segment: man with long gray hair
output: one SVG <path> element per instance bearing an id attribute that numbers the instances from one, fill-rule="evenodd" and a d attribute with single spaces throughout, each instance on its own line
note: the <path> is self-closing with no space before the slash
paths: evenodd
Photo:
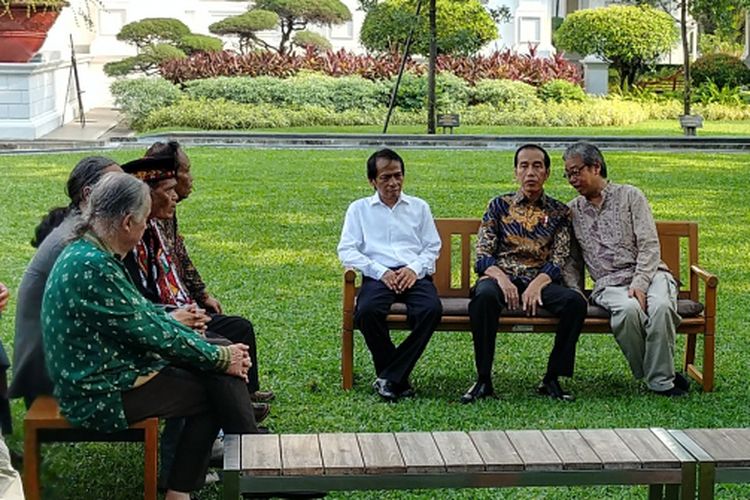
<path id="1" fill-rule="evenodd" d="M 666 265 L 661 261 L 659 241 L 654 219 L 644 194 L 634 186 L 612 183 L 607 178 L 607 165 L 600 151 L 595 145 L 581 141 L 569 146 L 562 157 L 565 163 L 565 176 L 580 195 L 569 203 L 573 216 L 573 226 L 575 238 L 573 256 L 565 274 L 567 285 L 582 291 L 584 263 L 595 284 L 590 300 L 610 312 L 611 328 L 635 378 L 644 379 L 649 389 L 657 394 L 670 397 L 685 396 L 689 386 L 688 380 L 681 374 L 675 372 L 673 359 L 676 328 L 681 319 L 677 312 L 677 283 Z"/>

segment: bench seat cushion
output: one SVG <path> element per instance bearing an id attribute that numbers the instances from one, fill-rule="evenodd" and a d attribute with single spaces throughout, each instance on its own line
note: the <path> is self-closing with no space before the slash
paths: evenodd
<path id="1" fill-rule="evenodd" d="M 443 297 L 441 300 L 443 307 L 443 315 L 448 316 L 468 316 L 468 310 L 469 298 L 447 298 Z M 682 318 L 698 317 L 702 312 L 704 308 L 703 304 L 687 299 L 678 299 L 678 312 Z M 593 318 L 608 318 L 610 313 L 598 306 L 589 304 L 588 309 L 587 316 Z M 394 303 L 391 308 L 390 314 L 406 314 L 406 306 L 402 303 Z M 507 316 L 525 316 L 524 312 L 520 310 L 512 311 L 503 310 L 502 315 Z M 536 314 L 540 317 L 555 317 L 544 309 L 539 309 Z"/>

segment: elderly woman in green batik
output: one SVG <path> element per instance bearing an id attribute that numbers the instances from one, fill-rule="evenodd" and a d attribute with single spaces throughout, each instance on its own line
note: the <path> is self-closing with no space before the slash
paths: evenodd
<path id="1" fill-rule="evenodd" d="M 201 335 L 177 322 L 142 296 L 131 280 L 120 259 L 141 239 L 150 209 L 149 189 L 143 182 L 127 174 L 112 173 L 105 175 L 92 191 L 78 232 L 81 236 L 63 251 L 50 274 L 42 305 L 43 334 L 47 364 L 62 413 L 75 425 L 106 432 L 124 430 L 130 423 L 149 417 L 188 417 L 168 480 L 167 500 L 189 499 L 189 492 L 200 487 L 205 477 L 212 444 L 220 427 L 227 433 L 254 433 L 257 428 L 245 383 L 250 362 L 246 346 L 239 344 L 220 346 L 209 344 Z"/>

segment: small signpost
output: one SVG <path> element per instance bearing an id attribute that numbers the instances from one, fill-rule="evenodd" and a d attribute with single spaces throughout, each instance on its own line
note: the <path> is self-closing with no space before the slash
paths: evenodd
<path id="1" fill-rule="evenodd" d="M 443 129 L 443 134 L 445 134 L 448 127 L 452 135 L 454 127 L 460 126 L 460 121 L 458 113 L 453 113 L 451 114 L 437 114 L 437 125 Z"/>

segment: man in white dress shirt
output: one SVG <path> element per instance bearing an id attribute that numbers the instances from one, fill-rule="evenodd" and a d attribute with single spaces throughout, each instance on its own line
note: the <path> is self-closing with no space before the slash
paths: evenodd
<path id="1" fill-rule="evenodd" d="M 384 400 L 391 401 L 415 395 L 409 380 L 409 376 L 431 337 L 441 317 L 442 306 L 432 279 L 441 243 L 429 206 L 425 201 L 402 193 L 405 169 L 403 159 L 391 149 L 383 149 L 371 155 L 367 163 L 368 180 L 376 191 L 374 195 L 352 202 L 347 211 L 337 252 L 343 265 L 358 269 L 364 275 L 355 310 L 355 324 L 360 330 L 372 355 L 377 377 L 372 386 Z M 408 321 L 413 331 L 398 347 L 393 342 L 385 319 L 394 301 L 406 304 Z"/>

